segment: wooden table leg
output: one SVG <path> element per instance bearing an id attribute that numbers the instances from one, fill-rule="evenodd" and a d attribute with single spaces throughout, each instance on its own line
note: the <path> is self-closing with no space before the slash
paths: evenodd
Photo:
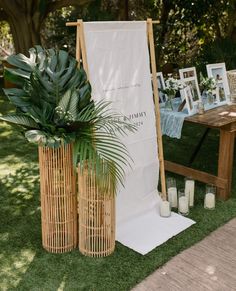
<path id="1" fill-rule="evenodd" d="M 222 178 L 227 180 L 227 184 L 225 188 L 226 189 L 218 189 L 217 194 L 218 192 L 218 197 L 224 200 L 228 199 L 230 195 L 231 190 L 232 174 L 233 165 L 234 151 L 234 141 L 235 133 L 231 132 L 221 129 L 220 132 L 220 140 L 219 151 L 218 172 L 218 177 Z"/>

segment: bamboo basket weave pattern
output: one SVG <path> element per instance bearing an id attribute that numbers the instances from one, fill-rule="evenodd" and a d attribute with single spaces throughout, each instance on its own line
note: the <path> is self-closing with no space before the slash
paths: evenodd
<path id="1" fill-rule="evenodd" d="M 79 249 L 83 255 L 94 257 L 104 257 L 109 255 L 115 250 L 115 194 L 108 189 L 106 192 L 101 192 L 97 185 L 95 175 L 88 173 L 88 170 L 84 170 L 83 173 L 78 168 L 78 181 L 79 213 Z"/>
<path id="2" fill-rule="evenodd" d="M 76 247 L 77 243 L 77 221 L 76 198 L 76 179 L 73 167 L 72 156 L 72 145 L 70 144 L 56 149 L 39 146 L 40 185 L 41 195 L 41 208 L 42 230 L 42 242 L 43 246 L 47 251 L 55 253 L 61 253 L 69 251 Z"/>

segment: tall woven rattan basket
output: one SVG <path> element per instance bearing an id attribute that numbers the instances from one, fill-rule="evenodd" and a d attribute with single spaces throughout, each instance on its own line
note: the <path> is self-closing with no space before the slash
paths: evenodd
<path id="1" fill-rule="evenodd" d="M 82 254 L 93 257 L 104 257 L 109 255 L 115 250 L 115 196 L 113 191 L 108 187 L 105 191 L 101 191 L 97 184 L 95 175 L 87 170 L 81 171 L 79 166 L 78 171 L 78 193 L 79 215 L 79 249 Z"/>
<path id="2" fill-rule="evenodd" d="M 70 251 L 77 246 L 77 239 L 78 235 L 77 226 L 76 176 L 73 169 L 72 150 L 72 145 L 70 144 L 55 149 L 47 147 L 39 146 L 40 185 L 41 197 L 42 238 L 42 243 L 44 248 L 48 251 L 54 253 L 61 253 Z"/>

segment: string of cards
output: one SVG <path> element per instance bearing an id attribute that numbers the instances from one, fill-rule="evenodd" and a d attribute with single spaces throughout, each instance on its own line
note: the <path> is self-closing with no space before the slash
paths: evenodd
<path id="1" fill-rule="evenodd" d="M 160 103 L 167 103 L 168 100 L 178 97 L 176 93 L 180 91 L 180 103 L 184 106 L 178 106 L 176 110 L 179 111 L 186 109 L 189 116 L 196 113 L 203 113 L 205 106 L 205 110 L 212 108 L 205 105 L 222 105 L 231 103 L 236 101 L 236 70 L 226 71 L 225 63 L 218 63 L 214 64 L 210 64 L 206 65 L 207 77 L 203 77 L 203 73 L 200 73 L 200 83 L 198 83 L 198 77 L 195 67 L 184 68 L 179 70 L 179 78 L 169 75 L 164 81 L 163 73 L 158 71 L 157 75 Z M 201 111 L 201 106 L 203 106 L 203 111 Z"/>

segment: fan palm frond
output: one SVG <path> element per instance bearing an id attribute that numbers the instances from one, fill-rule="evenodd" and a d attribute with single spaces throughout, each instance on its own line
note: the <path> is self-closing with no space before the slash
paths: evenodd
<path id="1" fill-rule="evenodd" d="M 77 132 L 75 144 L 75 158 L 77 152 L 77 159 L 75 162 L 80 161 L 81 170 L 82 172 L 84 166 L 92 172 L 95 172 L 97 178 L 100 182 L 101 186 L 105 187 L 108 180 L 113 181 L 113 185 L 117 185 L 117 182 L 123 184 L 124 174 L 124 167 L 131 167 L 132 161 L 126 148 L 117 136 L 118 132 L 123 135 L 130 131 L 134 132 L 137 128 L 124 120 L 124 116 L 114 113 L 109 109 L 110 105 L 110 102 L 101 102 L 89 105 L 80 112 L 74 125 L 77 124 Z"/>
<path id="2" fill-rule="evenodd" d="M 39 128 L 38 124 L 29 116 L 27 116 L 23 114 L 12 114 L 10 115 L 0 116 L 0 120 L 13 124 L 22 126 L 26 128 L 35 128 L 35 129 Z"/>

